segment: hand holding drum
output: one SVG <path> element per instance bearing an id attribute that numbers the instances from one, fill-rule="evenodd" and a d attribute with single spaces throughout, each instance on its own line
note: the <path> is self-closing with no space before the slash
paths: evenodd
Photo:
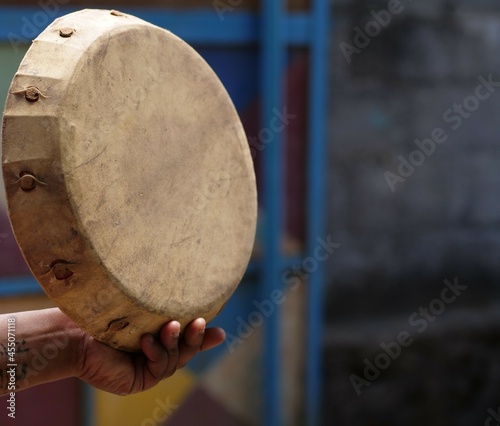
<path id="1" fill-rule="evenodd" d="M 255 175 L 244 131 L 231 100 L 213 71 L 193 49 L 171 33 L 129 15 L 103 10 L 83 10 L 57 19 L 33 43 L 13 80 L 6 103 L 3 126 L 3 171 L 11 222 L 19 245 L 32 272 L 47 294 L 61 309 L 89 334 L 115 348 L 131 351 L 139 350 L 140 336 L 146 333 L 156 334 L 167 321 L 178 320 L 182 327 L 201 316 L 209 321 L 218 314 L 241 280 L 249 260 L 255 233 L 257 210 Z"/>

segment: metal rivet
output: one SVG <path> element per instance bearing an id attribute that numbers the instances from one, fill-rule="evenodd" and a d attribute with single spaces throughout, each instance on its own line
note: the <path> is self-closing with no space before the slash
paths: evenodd
<path id="1" fill-rule="evenodd" d="M 59 30 L 59 35 L 62 37 L 67 38 L 72 36 L 74 32 L 75 31 L 71 28 L 62 28 L 60 29 Z"/>
<path id="2" fill-rule="evenodd" d="M 36 186 L 36 179 L 32 175 L 27 173 L 23 173 L 20 177 L 19 182 L 20 188 L 24 191 L 28 192 L 33 190 Z"/>
<path id="3" fill-rule="evenodd" d="M 116 10 L 111 10 L 111 15 L 116 16 L 124 16 L 124 14 L 123 13 Z"/>
<path id="4" fill-rule="evenodd" d="M 40 97 L 47 98 L 49 97 L 47 96 L 40 91 L 37 87 L 33 86 L 29 86 L 24 89 L 15 91 L 11 91 L 10 93 L 18 95 L 24 95 L 25 99 L 29 102 L 36 102 L 38 101 Z"/>
<path id="5" fill-rule="evenodd" d="M 28 87 L 25 92 L 25 99 L 29 102 L 37 102 L 39 99 L 40 95 L 40 91 L 35 87 Z"/>
<path id="6" fill-rule="evenodd" d="M 53 266 L 53 271 L 56 278 L 56 279 L 60 280 L 64 280 L 69 278 L 73 275 L 73 271 L 72 271 L 66 267 L 68 266 L 64 264 L 57 264 Z"/>

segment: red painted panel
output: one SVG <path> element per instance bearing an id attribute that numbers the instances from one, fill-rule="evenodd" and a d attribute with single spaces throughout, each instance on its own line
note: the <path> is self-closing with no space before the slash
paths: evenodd
<path id="1" fill-rule="evenodd" d="M 83 425 L 80 399 L 82 394 L 82 387 L 81 383 L 78 379 L 72 378 L 34 387 L 20 392 L 16 394 L 16 419 L 8 418 L 7 403 L 8 396 L 4 396 L 0 397 L 0 425 L 25 426 L 79 426 Z"/>
<path id="2" fill-rule="evenodd" d="M 31 275 L 31 274 L 20 252 L 12 232 L 9 221 L 5 212 L 0 210 L 0 277 L 20 275 Z"/>
<path id="3" fill-rule="evenodd" d="M 307 88 L 309 56 L 304 52 L 299 51 L 293 53 L 284 77 L 284 88 L 286 107 L 275 114 L 278 124 L 274 123 L 279 129 L 283 124 L 284 153 L 285 157 L 284 168 L 285 229 L 288 235 L 295 240 L 304 244 L 305 234 L 305 212 L 306 200 L 305 196 L 306 182 L 306 156 L 308 109 Z M 273 143 L 267 140 L 270 129 L 273 123 L 260 123 L 260 98 L 256 98 L 252 104 L 241 114 L 242 121 L 246 131 L 256 168 L 259 193 L 262 193 L 261 178 L 262 156 L 268 143 Z"/>

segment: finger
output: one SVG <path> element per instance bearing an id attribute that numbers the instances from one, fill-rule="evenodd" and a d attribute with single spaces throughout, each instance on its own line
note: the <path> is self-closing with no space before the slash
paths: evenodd
<path id="1" fill-rule="evenodd" d="M 205 351 L 213 348 L 219 345 L 225 341 L 226 335 L 225 331 L 221 328 L 217 327 L 207 329 L 205 333 L 205 337 L 200 351 Z"/>
<path id="2" fill-rule="evenodd" d="M 168 377 L 175 373 L 179 357 L 179 347 L 180 327 L 180 323 L 177 321 L 172 321 L 165 325 L 160 332 L 160 340 L 166 350 L 168 357 L 168 361 L 165 372 L 163 377 Z"/>
<path id="3" fill-rule="evenodd" d="M 209 328 L 205 330 L 202 344 L 195 351 L 193 347 L 187 347 L 185 342 L 181 341 L 180 346 L 180 351 L 178 368 L 183 368 L 196 353 L 201 351 L 205 351 L 213 348 L 224 342 L 226 336 L 224 330 L 218 327 L 213 328 Z"/>
<path id="4" fill-rule="evenodd" d="M 182 341 L 180 343 L 179 368 L 182 368 L 196 353 L 200 352 L 204 339 L 206 330 L 206 323 L 203 318 L 199 318 L 192 321 L 185 329 Z"/>
<path id="5" fill-rule="evenodd" d="M 184 345 L 193 349 L 194 350 L 199 351 L 203 342 L 206 326 L 206 322 L 203 318 L 199 318 L 190 322 L 184 331 L 183 340 Z"/>
<path id="6" fill-rule="evenodd" d="M 154 362 L 158 362 L 164 355 L 165 351 L 159 343 L 155 341 L 154 337 L 150 334 L 142 335 L 140 342 L 141 348 L 148 361 Z"/>
<path id="7" fill-rule="evenodd" d="M 148 334 L 141 337 L 141 348 L 148 361 L 144 364 L 145 370 L 145 375 L 149 373 L 149 377 L 145 376 L 145 380 L 151 385 L 163 378 L 168 364 L 168 356 L 167 352 L 161 343 L 150 334 Z"/>

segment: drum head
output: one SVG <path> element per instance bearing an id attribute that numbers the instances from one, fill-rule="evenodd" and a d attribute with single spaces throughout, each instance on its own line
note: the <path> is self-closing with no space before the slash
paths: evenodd
<path id="1" fill-rule="evenodd" d="M 3 170 L 11 222 L 20 247 L 34 275 L 50 298 L 81 327 L 101 341 L 119 349 L 138 350 L 140 336 L 147 332 L 156 333 L 166 321 L 176 319 L 183 326 L 200 316 L 210 320 L 217 315 L 242 278 L 250 257 L 255 234 L 257 210 L 255 176 L 246 137 L 232 102 L 214 72 L 192 48 L 171 33 L 132 16 L 113 11 L 83 10 L 57 19 L 33 42 L 12 82 L 5 109 L 3 127 Z"/>

